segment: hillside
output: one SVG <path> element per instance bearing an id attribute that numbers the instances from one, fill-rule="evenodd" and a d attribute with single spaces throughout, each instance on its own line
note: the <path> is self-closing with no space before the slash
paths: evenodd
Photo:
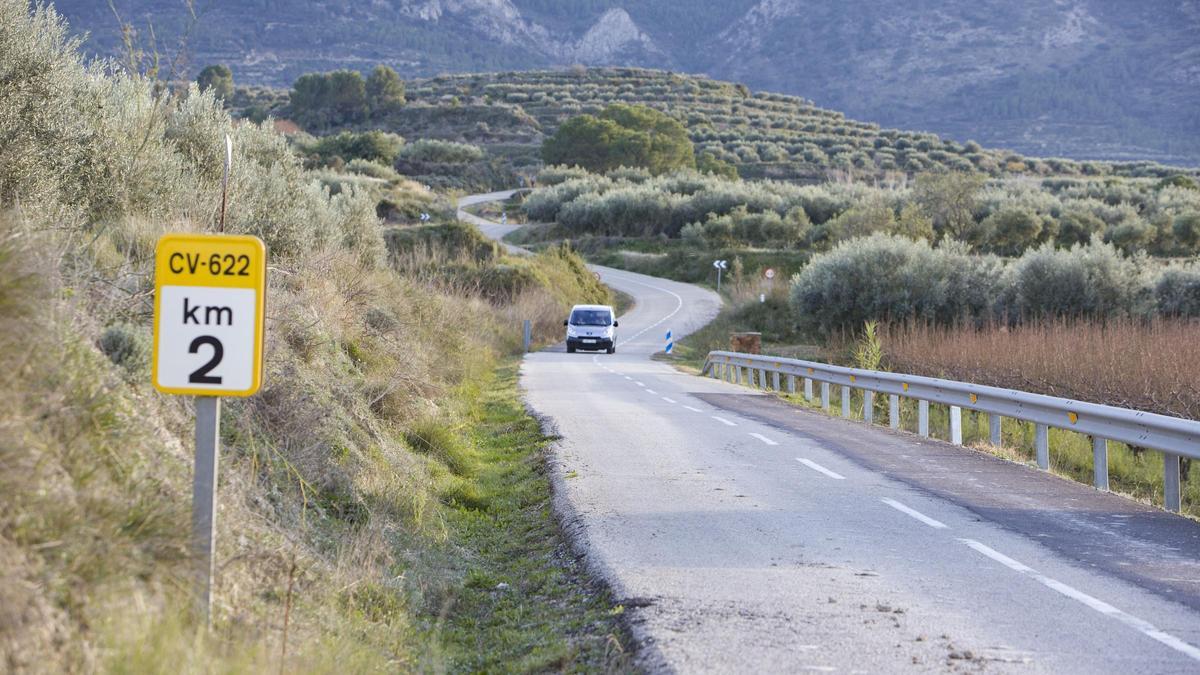
<path id="1" fill-rule="evenodd" d="M 905 176 L 932 169 L 969 169 L 993 175 L 1117 174 L 1163 176 L 1177 172 L 1144 161 L 1109 164 L 1056 159 L 1034 160 L 1010 151 L 988 149 L 973 141 L 961 143 L 927 133 L 882 128 L 877 125 L 848 119 L 840 112 L 823 108 L 801 97 L 749 90 L 741 84 L 640 68 L 575 68 L 571 69 L 440 76 L 408 82 L 408 105 L 391 115 L 359 124 L 359 128 L 381 128 L 409 137 L 427 137 L 478 144 L 505 158 L 527 176 L 537 172 L 541 140 L 571 115 L 597 112 L 613 102 L 642 104 L 665 111 L 685 123 L 698 154 L 708 154 L 736 166 L 742 177 L 824 182 L 827 178 L 850 176 L 903 181 Z M 275 115 L 287 116 L 286 97 L 274 92 L 262 98 L 276 101 Z"/>
<path id="2" fill-rule="evenodd" d="M 282 0 L 196 1 L 196 22 L 190 33 L 185 70 L 191 74 L 207 63 L 229 63 L 242 84 L 287 85 L 304 72 L 345 67 L 365 69 L 383 61 L 409 78 L 448 72 L 518 70 L 571 65 L 633 65 L 696 73 L 743 82 L 752 87 L 800 95 L 853 117 L 889 126 L 928 130 L 962 141 L 970 139 L 1032 155 L 1114 159 L 1146 158 L 1171 163 L 1200 164 L 1200 46 L 1194 37 L 1200 30 L 1200 1 L 1124 3 L 1107 0 L 1080 0 L 959 3 L 937 0 L 905 4 L 858 0 L 831 5 L 813 0 L 753 0 L 685 2 L 681 0 L 589 0 L 569 4 L 547 0 L 383 0 L 370 3 Z M 162 50 L 170 56 L 190 23 L 184 0 L 114 0 L 118 12 L 148 44 L 151 26 Z M 100 54 L 122 53 L 120 25 L 106 3 L 60 0 L 57 5 L 79 31 L 91 33 L 85 48 Z"/>

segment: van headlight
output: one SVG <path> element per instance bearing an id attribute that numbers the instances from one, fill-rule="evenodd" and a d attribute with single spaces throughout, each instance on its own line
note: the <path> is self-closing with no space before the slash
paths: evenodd
<path id="1" fill-rule="evenodd" d="M 567 327 L 566 335 L 569 337 L 577 337 L 577 333 L 576 329 L 572 326 Z"/>

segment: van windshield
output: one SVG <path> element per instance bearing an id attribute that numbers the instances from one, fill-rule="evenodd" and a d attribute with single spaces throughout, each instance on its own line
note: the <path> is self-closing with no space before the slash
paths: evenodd
<path id="1" fill-rule="evenodd" d="M 571 325 L 580 326 L 609 326 L 612 322 L 612 316 L 610 312 L 602 310 L 574 310 L 571 315 L 569 321 Z"/>

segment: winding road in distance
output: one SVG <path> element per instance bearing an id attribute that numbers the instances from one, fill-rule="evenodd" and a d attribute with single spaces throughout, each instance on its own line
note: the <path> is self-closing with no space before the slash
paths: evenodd
<path id="1" fill-rule="evenodd" d="M 617 354 L 566 353 L 562 345 L 526 356 L 520 379 L 528 404 L 561 434 L 552 459 L 558 510 L 590 567 L 608 583 L 627 613 L 641 667 L 657 672 L 829 672 L 1200 673 L 1200 523 L 968 449 L 804 410 L 746 388 L 686 374 L 649 357 L 662 349 L 667 328 L 679 338 L 714 318 L 721 301 L 706 288 L 595 266 L 606 284 L 635 297 L 636 306 L 621 318 Z M 459 212 L 495 239 L 512 229 Z M 503 198 L 510 192 L 465 198 L 462 205 Z"/>

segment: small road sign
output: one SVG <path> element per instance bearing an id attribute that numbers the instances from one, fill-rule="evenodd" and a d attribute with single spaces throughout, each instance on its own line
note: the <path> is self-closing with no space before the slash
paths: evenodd
<path id="1" fill-rule="evenodd" d="M 167 234 L 159 239 L 156 251 L 152 382 L 158 390 L 171 394 L 195 395 L 196 414 L 192 538 L 198 616 L 206 627 L 211 623 L 212 593 L 215 565 L 220 413 L 220 396 L 250 396 L 261 386 L 266 268 L 266 253 L 264 243 L 254 236 Z"/>
<path id="2" fill-rule="evenodd" d="M 431 218 L 430 214 L 426 212 L 422 212 L 420 215 L 420 220 L 423 222 L 427 222 L 431 220 Z"/>
<path id="3" fill-rule="evenodd" d="M 665 336 L 665 354 L 672 354 L 674 344 L 673 339 L 673 335 L 672 331 L 668 330 Z"/>
<path id="4" fill-rule="evenodd" d="M 204 396 L 248 396 L 258 391 L 261 382 L 265 289 L 266 251 L 260 239 L 251 236 L 168 234 L 159 239 L 156 253 L 155 298 L 152 374 L 154 387 L 165 393 Z"/>
<path id="5" fill-rule="evenodd" d="M 728 269 L 728 264 L 726 260 L 714 260 L 713 265 L 718 272 L 717 281 L 717 292 L 720 293 L 722 271 Z"/>
<path id="6" fill-rule="evenodd" d="M 764 272 L 764 276 L 769 280 L 774 279 L 776 275 L 776 271 L 772 268 L 767 268 Z"/>

